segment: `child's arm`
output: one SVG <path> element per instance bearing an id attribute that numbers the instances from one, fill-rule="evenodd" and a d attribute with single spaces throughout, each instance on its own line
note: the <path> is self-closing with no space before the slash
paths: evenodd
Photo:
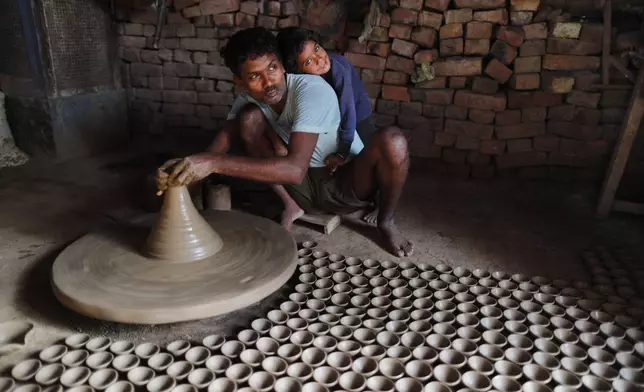
<path id="1" fill-rule="evenodd" d="M 341 115 L 341 119 L 339 133 L 338 152 L 346 158 L 349 154 L 352 143 L 354 139 L 357 120 L 356 119 L 355 101 L 352 86 L 350 72 L 343 67 L 337 73 L 333 75 L 333 87 L 338 97 L 339 107 Z"/>

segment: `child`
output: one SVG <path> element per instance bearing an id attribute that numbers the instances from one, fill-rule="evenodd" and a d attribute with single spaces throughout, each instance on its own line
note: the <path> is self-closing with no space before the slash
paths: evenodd
<path id="1" fill-rule="evenodd" d="M 333 173 L 348 158 L 349 152 L 357 132 L 364 145 L 368 144 L 376 130 L 369 97 L 360 78 L 352 64 L 344 56 L 334 53 L 328 53 L 317 41 L 313 32 L 308 30 L 296 28 L 286 28 L 280 30 L 277 37 L 283 64 L 287 73 L 302 73 L 320 75 L 333 87 L 337 95 L 341 114 L 341 119 L 337 152 L 327 157 L 325 163 Z M 373 211 L 364 218 L 368 223 L 376 223 L 377 211 Z"/>

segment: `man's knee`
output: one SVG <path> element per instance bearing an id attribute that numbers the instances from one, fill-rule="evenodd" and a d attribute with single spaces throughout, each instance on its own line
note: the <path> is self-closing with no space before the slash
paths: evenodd
<path id="1" fill-rule="evenodd" d="M 398 128 L 394 126 L 383 128 L 376 136 L 376 140 L 383 152 L 390 156 L 398 158 L 406 157 L 408 153 L 408 146 L 407 139 L 403 132 Z"/>
<path id="2" fill-rule="evenodd" d="M 247 143 L 251 143 L 255 141 L 264 134 L 265 126 L 265 118 L 261 109 L 257 105 L 249 104 L 240 110 L 238 117 L 239 121 L 239 125 L 240 135 L 243 141 Z"/>

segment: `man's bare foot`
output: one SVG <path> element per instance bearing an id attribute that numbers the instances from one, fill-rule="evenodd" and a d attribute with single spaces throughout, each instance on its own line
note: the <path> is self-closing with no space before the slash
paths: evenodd
<path id="1" fill-rule="evenodd" d="M 367 223 L 372 225 L 376 225 L 379 211 L 377 207 L 370 212 L 366 214 L 362 217 L 362 220 Z"/>
<path id="2" fill-rule="evenodd" d="M 293 205 L 287 205 L 284 210 L 282 214 L 282 219 L 281 224 L 285 227 L 287 231 L 290 231 L 294 222 L 303 216 L 305 212 L 297 204 L 293 203 Z"/>
<path id="3" fill-rule="evenodd" d="M 386 224 L 378 224 L 378 230 L 383 237 L 390 252 L 399 257 L 405 257 L 413 255 L 414 248 L 412 243 L 404 237 L 393 223 Z"/>

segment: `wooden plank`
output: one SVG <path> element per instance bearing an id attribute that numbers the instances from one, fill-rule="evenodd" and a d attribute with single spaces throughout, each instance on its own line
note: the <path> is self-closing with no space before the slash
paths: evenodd
<path id="1" fill-rule="evenodd" d="M 644 204 L 640 203 L 631 202 L 620 200 L 615 200 L 612 207 L 612 210 L 615 211 L 628 213 L 640 215 L 644 215 Z"/>
<path id="2" fill-rule="evenodd" d="M 603 42 L 602 51 L 602 85 L 608 85 L 610 81 L 609 78 L 609 61 L 611 41 L 612 19 L 612 0 L 607 0 L 604 6 L 603 13 L 603 31 L 602 44 Z"/>
<path id="3" fill-rule="evenodd" d="M 634 82 L 635 81 L 635 77 L 631 71 L 626 68 L 620 63 L 618 59 L 613 56 L 609 56 L 609 60 L 610 64 L 614 66 L 616 68 L 629 80 Z"/>
<path id="4" fill-rule="evenodd" d="M 625 169 L 632 146 L 644 114 L 644 67 L 639 70 L 638 77 L 636 82 L 620 136 L 615 147 L 602 189 L 598 207 L 598 214 L 601 216 L 607 216 L 611 209 L 615 195 Z"/>
<path id="5" fill-rule="evenodd" d="M 341 217 L 337 215 L 317 214 L 304 214 L 299 220 L 319 226 L 323 227 L 325 235 L 329 235 L 341 224 Z"/>

